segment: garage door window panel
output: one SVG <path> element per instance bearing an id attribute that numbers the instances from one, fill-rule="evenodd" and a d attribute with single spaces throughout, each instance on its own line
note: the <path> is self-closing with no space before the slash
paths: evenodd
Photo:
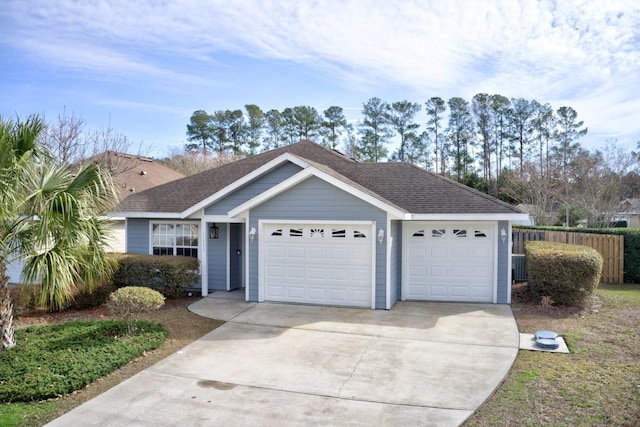
<path id="1" fill-rule="evenodd" d="M 324 229 L 317 228 L 315 229 L 311 229 L 310 232 L 310 237 L 313 238 L 323 238 L 324 236 Z"/>
<path id="2" fill-rule="evenodd" d="M 442 238 L 446 237 L 446 229 L 433 229 L 431 232 L 431 237 L 436 238 Z"/>
<path id="3" fill-rule="evenodd" d="M 467 230 L 465 229 L 454 229 L 453 231 L 453 235 L 457 238 L 466 238 L 467 236 Z"/>
<path id="4" fill-rule="evenodd" d="M 332 232 L 332 238 L 346 239 L 346 230 L 344 229 L 333 229 Z"/>

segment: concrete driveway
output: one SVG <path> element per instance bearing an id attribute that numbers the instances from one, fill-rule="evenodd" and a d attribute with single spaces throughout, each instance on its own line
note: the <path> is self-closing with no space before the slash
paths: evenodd
<path id="1" fill-rule="evenodd" d="M 499 384 L 510 368 L 517 354 L 519 342 L 518 331 L 509 306 L 500 305 L 410 302 L 398 302 L 391 311 L 265 303 L 257 304 L 208 297 L 189 307 L 195 313 L 228 321 L 220 327 L 167 358 L 52 422 L 50 426 L 89 425 L 110 426 L 195 426 L 372 425 L 458 426 L 477 409 Z"/>

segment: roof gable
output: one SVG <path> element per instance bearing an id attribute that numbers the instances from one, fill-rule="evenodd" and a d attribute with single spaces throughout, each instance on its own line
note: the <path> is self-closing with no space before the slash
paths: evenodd
<path id="1" fill-rule="evenodd" d="M 403 218 L 406 212 L 398 207 L 388 203 L 370 192 L 366 189 L 354 183 L 350 183 L 346 180 L 313 166 L 304 169 L 297 174 L 282 182 L 265 192 L 260 194 L 235 208 L 229 211 L 229 216 L 234 217 L 242 214 L 252 208 L 293 187 L 299 183 L 313 176 L 318 178 L 327 183 L 341 189 L 358 198 L 372 205 L 393 215 L 397 218 Z"/>

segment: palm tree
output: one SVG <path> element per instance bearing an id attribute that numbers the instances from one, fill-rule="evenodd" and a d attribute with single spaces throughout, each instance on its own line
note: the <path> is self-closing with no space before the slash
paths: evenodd
<path id="1" fill-rule="evenodd" d="M 22 282 L 27 283 L 40 283 L 41 288 L 39 304 L 54 310 L 63 309 L 73 298 L 74 291 L 82 286 L 91 291 L 98 282 L 108 277 L 115 266 L 106 251 L 107 220 L 100 217 L 115 205 L 116 197 L 114 188 L 108 173 L 93 163 L 72 169 L 69 165 L 58 165 L 55 158 L 43 147 L 38 144 L 38 136 L 45 126 L 38 116 L 32 116 L 23 122 L 0 119 L 0 220 L 0 338 L 2 342 L 1 350 L 13 347 L 15 343 L 12 306 L 9 291 L 5 265 L 21 256 L 24 262 Z"/>

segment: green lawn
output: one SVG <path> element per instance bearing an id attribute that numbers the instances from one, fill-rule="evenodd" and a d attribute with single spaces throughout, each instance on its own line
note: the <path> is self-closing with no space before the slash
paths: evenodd
<path id="1" fill-rule="evenodd" d="M 466 422 L 464 426 L 637 426 L 640 419 L 640 285 L 603 285 L 597 290 L 593 306 L 585 312 L 552 311 L 545 313 L 519 303 L 513 303 L 513 309 L 520 332 L 531 333 L 543 329 L 554 330 L 564 337 L 571 351 L 569 355 L 520 350 L 514 365 L 503 384 L 489 400 Z"/>
<path id="2" fill-rule="evenodd" d="M 23 369 L 28 366 L 42 368 L 48 365 L 65 369 L 55 360 L 64 360 L 65 364 L 80 367 L 79 372 L 62 374 L 58 371 L 46 375 L 52 383 L 74 383 L 79 378 L 87 379 L 87 374 L 96 374 L 100 369 L 97 362 L 103 352 L 109 356 L 105 359 L 112 359 L 113 352 L 128 354 L 129 350 L 114 350 L 112 341 L 135 343 L 136 350 L 127 361 L 118 362 L 119 368 L 110 362 L 106 363 L 109 367 L 101 377 L 86 386 L 80 386 L 78 391 L 40 401 L 0 403 L 0 426 L 32 427 L 41 426 L 88 400 L 105 391 L 178 350 L 221 324 L 220 321 L 202 318 L 189 312 L 186 307 L 195 299 L 168 300 L 163 309 L 142 315 L 143 319 L 152 323 L 145 338 L 140 339 L 145 333 L 130 341 L 120 333 L 123 324 L 110 331 L 96 327 L 105 321 L 90 321 L 89 325 L 95 325 L 79 331 L 78 327 L 80 322 L 68 322 L 62 325 L 50 325 L 45 329 L 54 330 L 56 334 L 48 339 L 41 337 L 35 339 L 36 343 L 27 343 L 35 340 L 27 337 L 34 334 L 26 328 L 17 330 L 18 346 L 10 351 L 0 355 L 0 393 L 6 393 L 9 387 L 19 387 L 16 380 L 15 369 Z M 5 358 L 12 360 L 11 381 L 3 383 L 7 372 Z M 41 355 L 34 354 L 28 347 L 43 349 L 48 352 Z M 80 353 L 75 362 L 69 364 L 70 356 L 64 352 L 71 353 Z M 44 381 L 40 381 L 40 390 L 48 391 Z M 169 333 L 165 341 L 165 329 Z M 13 395 L 7 400 L 16 400 Z M 33 393 L 24 390 L 22 394 Z M 73 351 L 74 347 L 83 351 Z M 78 377 L 73 382 L 70 377 Z M 14 361 L 23 357 L 26 360 Z M 23 356 L 32 353 L 28 358 Z M 159 346 L 156 350 L 150 350 Z M 160 334 L 162 339 L 158 340 Z"/>

